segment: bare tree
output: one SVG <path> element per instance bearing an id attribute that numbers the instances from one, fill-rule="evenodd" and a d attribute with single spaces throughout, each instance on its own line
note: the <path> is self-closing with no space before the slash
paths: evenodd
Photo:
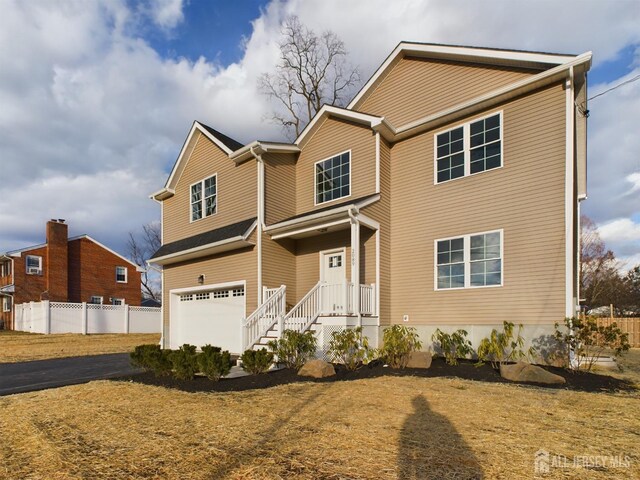
<path id="1" fill-rule="evenodd" d="M 343 41 L 330 31 L 323 32 L 320 36 L 302 24 L 297 16 L 291 16 L 285 21 L 282 33 L 283 39 L 280 45 L 280 60 L 274 73 L 265 73 L 259 78 L 258 85 L 261 92 L 279 103 L 280 108 L 273 112 L 271 120 L 281 125 L 288 135 L 297 137 L 323 104 L 343 106 L 353 87 L 360 82 L 359 70 L 346 62 L 347 53 Z"/>
<path id="2" fill-rule="evenodd" d="M 618 303 L 624 294 L 625 286 L 619 272 L 621 265 L 611 250 L 607 249 L 598 232 L 597 226 L 589 217 L 582 215 L 580 219 L 581 229 L 580 258 L 580 290 L 585 299 L 588 306 L 593 307 Z"/>
<path id="3" fill-rule="evenodd" d="M 161 246 L 161 232 L 159 223 L 150 223 L 142 226 L 142 231 L 140 235 L 135 235 L 130 231 L 127 247 L 129 258 L 136 264 L 145 269 L 141 276 L 142 292 L 145 297 L 161 301 L 161 289 L 159 285 L 159 269 L 150 266 L 146 263 L 151 257 Z"/>

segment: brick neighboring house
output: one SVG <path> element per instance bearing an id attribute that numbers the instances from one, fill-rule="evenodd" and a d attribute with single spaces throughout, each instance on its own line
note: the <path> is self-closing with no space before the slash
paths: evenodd
<path id="1" fill-rule="evenodd" d="M 62 220 L 50 220 L 46 226 L 46 243 L 7 252 L 0 255 L 0 295 L 2 302 L 0 317 L 0 324 L 9 329 L 13 327 L 14 313 L 14 305 L 32 301 L 49 300 L 59 302 L 76 302 L 141 305 L 141 268 L 89 236 L 85 235 L 68 238 L 68 225 Z"/>

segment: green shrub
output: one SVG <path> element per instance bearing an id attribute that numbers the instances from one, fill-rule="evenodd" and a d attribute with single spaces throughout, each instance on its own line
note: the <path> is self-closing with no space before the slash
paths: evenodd
<path id="1" fill-rule="evenodd" d="M 157 376 L 163 376 L 171 373 L 172 365 L 169 358 L 170 354 L 170 350 L 162 350 L 159 344 L 147 344 L 145 345 L 140 345 L 135 347 L 134 351 L 130 353 L 131 363 L 136 366 L 152 372 Z"/>
<path id="2" fill-rule="evenodd" d="M 348 370 L 355 370 L 363 363 L 368 363 L 371 359 L 375 358 L 375 349 L 370 348 L 368 342 L 368 338 L 362 334 L 362 326 L 355 328 L 348 328 L 342 331 L 332 333 L 329 345 L 328 353 L 333 361 L 344 364 Z"/>
<path id="3" fill-rule="evenodd" d="M 616 356 L 620 356 L 630 349 L 627 333 L 622 332 L 615 322 L 607 326 L 598 326 L 597 321 L 594 317 L 574 318 L 565 318 L 565 324 L 563 330 L 559 329 L 559 324 L 555 323 L 555 339 L 564 345 L 569 354 L 573 353 L 573 362 L 569 358 L 569 365 L 577 369 L 584 367 L 588 372 L 605 349 L 613 349 Z"/>
<path id="4" fill-rule="evenodd" d="M 414 351 L 418 350 L 423 347 L 415 328 L 396 324 L 384 330 L 383 339 L 383 346 L 381 351 L 381 355 L 388 364 L 393 368 L 405 368 L 409 359 L 409 355 Z"/>
<path id="5" fill-rule="evenodd" d="M 447 364 L 452 365 L 458 365 L 458 358 L 465 358 L 473 353 L 472 344 L 467 338 L 468 332 L 462 329 L 457 330 L 451 334 L 443 332 L 439 329 L 436 330 L 432 336 L 432 341 L 436 342 L 436 348 L 441 350 Z"/>
<path id="6" fill-rule="evenodd" d="M 536 354 L 535 349 L 531 346 L 527 352 L 522 351 L 524 344 L 524 339 L 521 334 L 523 327 L 522 323 L 518 327 L 517 336 L 514 336 L 515 325 L 513 323 L 504 321 L 503 324 L 503 331 L 500 332 L 495 329 L 492 330 L 490 337 L 482 339 L 478 347 L 478 366 L 487 361 L 491 362 L 492 367 L 497 369 L 502 364 L 521 360 Z"/>
<path id="7" fill-rule="evenodd" d="M 277 362 L 284 364 L 286 368 L 299 369 L 305 364 L 307 360 L 313 357 L 316 351 L 317 345 L 317 341 L 312 332 L 308 331 L 302 333 L 291 330 L 284 330 L 280 339 L 271 341 L 268 344 L 269 348 L 273 351 L 277 358 Z"/>
<path id="8" fill-rule="evenodd" d="M 187 344 L 183 344 L 178 350 L 173 350 L 169 356 L 173 367 L 173 374 L 177 379 L 184 380 L 190 380 L 194 378 L 195 374 L 198 370 L 198 360 L 197 362 L 198 355 L 196 352 L 196 346 Z"/>
<path id="9" fill-rule="evenodd" d="M 221 347 L 216 347 L 209 345 L 202 346 L 202 353 L 197 356 L 197 361 L 200 371 L 211 380 L 217 381 L 222 377 L 230 373 L 231 367 L 231 357 L 229 351 L 221 351 Z"/>
<path id="10" fill-rule="evenodd" d="M 274 361 L 274 354 L 265 348 L 257 350 L 246 350 L 241 357 L 242 366 L 243 370 L 251 374 L 259 374 L 267 372 Z"/>

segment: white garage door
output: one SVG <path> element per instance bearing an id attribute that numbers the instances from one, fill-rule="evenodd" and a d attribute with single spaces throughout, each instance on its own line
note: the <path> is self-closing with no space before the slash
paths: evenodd
<path id="1" fill-rule="evenodd" d="M 177 348 L 181 345 L 186 343 L 198 346 L 209 344 L 220 347 L 233 353 L 242 353 L 242 321 L 245 314 L 245 291 L 243 286 L 236 286 L 207 290 L 200 290 L 193 292 L 183 292 L 172 295 L 172 312 L 170 338 L 171 348 Z"/>

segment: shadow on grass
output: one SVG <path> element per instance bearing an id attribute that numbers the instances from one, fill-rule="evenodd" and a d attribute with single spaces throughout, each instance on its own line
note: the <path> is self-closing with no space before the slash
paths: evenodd
<path id="1" fill-rule="evenodd" d="M 431 410 L 427 400 L 419 394 L 412 399 L 414 412 L 405 419 L 400 435 L 398 459 L 398 480 L 451 479 L 483 479 L 483 471 L 475 456 L 469 447 L 447 418 Z"/>

